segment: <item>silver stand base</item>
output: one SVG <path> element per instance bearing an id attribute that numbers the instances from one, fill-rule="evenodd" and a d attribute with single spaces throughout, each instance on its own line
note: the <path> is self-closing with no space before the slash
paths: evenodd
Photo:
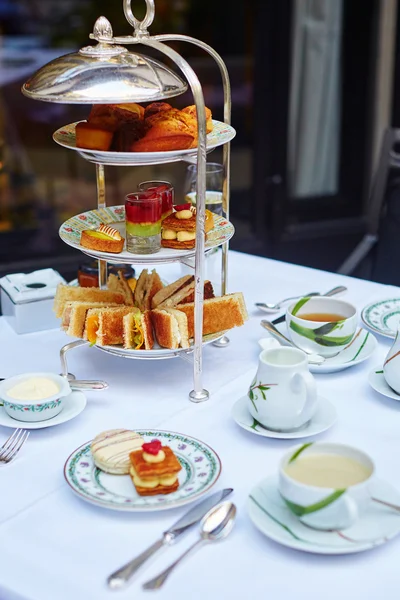
<path id="1" fill-rule="evenodd" d="M 223 336 L 223 337 L 213 343 L 214 346 L 221 348 L 223 348 L 229 345 L 230 343 L 230 341 L 228 337 L 227 336 Z"/>
<path id="2" fill-rule="evenodd" d="M 209 399 L 209 392 L 204 389 L 199 392 L 195 392 L 193 389 L 189 394 L 189 400 L 195 403 L 199 403 L 205 401 Z"/>

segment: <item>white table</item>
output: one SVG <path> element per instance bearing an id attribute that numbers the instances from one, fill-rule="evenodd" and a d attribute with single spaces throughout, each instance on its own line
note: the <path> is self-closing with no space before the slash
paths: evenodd
<path id="1" fill-rule="evenodd" d="M 240 429 L 230 416 L 231 406 L 245 393 L 258 364 L 258 339 L 265 335 L 259 323 L 263 315 L 254 307 L 254 301 L 272 301 L 315 289 L 323 292 L 341 283 L 349 287 L 345 297 L 360 309 L 374 299 L 400 296 L 399 288 L 230 251 L 229 291 L 243 291 L 251 319 L 243 327 L 230 331 L 231 345 L 223 350 L 209 345 L 204 352 L 204 382 L 211 395 L 209 402 L 194 404 L 187 399 L 192 385 L 192 366 L 179 359 L 152 362 L 123 360 L 85 346 L 69 353 L 69 369 L 79 378 L 103 378 L 111 384 L 107 391 L 87 393 L 88 407 L 77 418 L 57 427 L 34 431 L 16 461 L 1 468 L 0 523 L 0 600 L 89 600 L 149 598 L 152 592 L 144 592 L 140 585 L 166 566 L 198 537 L 196 528 L 161 554 L 123 591 L 108 591 L 105 576 L 154 542 L 188 507 L 150 514 L 124 513 L 98 508 L 76 497 L 63 479 L 63 464 L 73 450 L 103 430 L 116 427 L 165 429 L 185 433 L 210 444 L 222 458 L 222 475 L 212 490 L 233 487 L 238 513 L 236 525 L 226 541 L 203 548 L 181 565 L 157 594 L 160 598 L 172 600 L 186 596 L 192 600 L 261 598 L 319 600 L 343 598 L 398 598 L 398 574 L 399 538 L 368 552 L 344 556 L 318 556 L 285 548 L 264 537 L 249 520 L 246 507 L 249 491 L 257 482 L 276 471 L 280 456 L 297 441 L 261 438 Z M 321 374 L 316 377 L 320 393 L 334 403 L 338 412 L 338 424 L 315 439 L 349 443 L 368 450 L 375 460 L 380 477 L 400 486 L 400 404 L 377 394 L 367 383 L 368 370 L 381 363 L 392 342 L 378 335 L 379 345 L 374 356 L 365 363 L 335 374 Z M 59 349 L 71 339 L 58 330 L 17 336 L 2 317 L 0 321 L 0 375 L 4 377 L 26 371 L 41 370 L 60 371 Z M 179 264 L 158 268 L 161 276 L 171 280 L 181 275 Z M 0 445 L 11 431 L 0 427 Z"/>

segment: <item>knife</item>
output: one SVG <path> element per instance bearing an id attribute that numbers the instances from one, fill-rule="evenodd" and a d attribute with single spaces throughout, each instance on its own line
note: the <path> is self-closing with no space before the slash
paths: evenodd
<path id="1" fill-rule="evenodd" d="M 134 559 L 130 561 L 110 575 L 107 580 L 108 586 L 113 589 L 119 589 L 125 586 L 132 577 L 146 561 L 165 545 L 170 545 L 174 543 L 178 537 L 199 521 L 212 507 L 216 505 L 233 492 L 233 488 L 227 488 L 213 494 L 199 503 L 191 509 L 173 525 L 162 534 L 162 537 Z"/>
<path id="2" fill-rule="evenodd" d="M 337 294 L 340 293 L 347 291 L 347 288 L 344 286 L 338 286 L 321 295 L 322 296 L 329 297 Z M 272 320 L 271 322 L 275 325 L 284 322 L 286 319 L 286 312 L 285 314 L 279 317 Z"/>

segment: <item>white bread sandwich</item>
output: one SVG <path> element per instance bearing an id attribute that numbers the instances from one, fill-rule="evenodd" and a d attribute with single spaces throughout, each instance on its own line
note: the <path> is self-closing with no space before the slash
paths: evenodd
<path id="1" fill-rule="evenodd" d="M 152 308 L 162 308 L 175 307 L 182 303 L 189 303 L 194 301 L 195 279 L 193 275 L 187 275 L 180 278 L 176 281 L 164 287 L 153 296 L 152 301 Z M 214 298 L 214 292 L 213 287 L 210 281 L 204 281 L 204 298 Z"/>
<path id="2" fill-rule="evenodd" d="M 126 306 L 121 307 L 105 308 L 97 308 L 89 309 L 87 313 L 84 332 L 84 339 L 87 339 L 91 344 L 95 344 L 100 346 L 113 345 L 122 345 L 124 342 L 124 334 L 123 317 L 130 313 L 136 313 L 140 311 L 135 307 Z"/>
<path id="3" fill-rule="evenodd" d="M 88 310 L 94 308 L 108 308 L 121 306 L 121 304 L 100 302 L 87 302 L 73 301 L 66 303 L 62 317 L 61 328 L 70 336 L 79 338 L 83 338 L 84 331 L 87 313 Z"/>
<path id="4" fill-rule="evenodd" d="M 172 349 L 183 348 L 188 348 L 189 346 L 187 319 L 185 314 L 178 310 L 171 308 L 166 308 L 164 309 L 155 309 L 151 311 L 151 318 L 156 339 L 158 343 L 161 347 Z"/>
<path id="5" fill-rule="evenodd" d="M 140 349 L 151 350 L 154 345 L 153 327 L 150 316 L 150 311 L 146 311 L 143 313 L 139 311 L 126 314 L 123 318 L 123 344 L 124 348 L 137 350 Z"/>
<path id="6" fill-rule="evenodd" d="M 134 305 L 133 294 L 131 288 L 123 274 L 122 271 L 118 271 L 118 275 L 110 273 L 107 280 L 107 288 L 111 291 L 119 293 L 124 296 L 124 304 L 132 306 Z"/>
<path id="7" fill-rule="evenodd" d="M 59 284 L 57 287 L 53 305 L 53 309 L 57 318 L 61 318 L 64 311 L 65 304 L 70 301 L 93 302 L 100 302 L 120 304 L 124 304 L 125 299 L 123 295 L 120 293 L 93 287 L 70 286 L 66 284 Z"/>
<path id="8" fill-rule="evenodd" d="M 237 292 L 214 298 L 204 300 L 203 307 L 203 335 L 221 332 L 243 325 L 246 320 L 248 320 L 248 315 L 242 292 Z M 190 303 L 182 304 L 178 306 L 179 311 L 184 312 L 187 318 L 189 339 L 194 338 L 194 302 Z"/>
<path id="9" fill-rule="evenodd" d="M 142 312 L 151 309 L 152 299 L 156 293 L 164 287 L 158 274 L 154 268 L 150 274 L 147 269 L 143 269 L 137 281 L 134 294 L 134 303 Z"/>

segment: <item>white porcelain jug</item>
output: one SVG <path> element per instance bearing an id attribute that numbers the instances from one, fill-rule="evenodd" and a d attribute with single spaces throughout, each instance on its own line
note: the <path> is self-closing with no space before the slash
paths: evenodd
<path id="1" fill-rule="evenodd" d="M 281 347 L 264 350 L 260 353 L 258 370 L 248 390 L 248 408 L 253 418 L 266 428 L 277 431 L 292 431 L 302 427 L 308 423 L 315 413 L 318 402 L 316 384 L 313 376 L 309 371 L 307 355 L 297 348 Z"/>
<path id="2" fill-rule="evenodd" d="M 389 386 L 397 393 L 400 394 L 400 322 L 398 328 L 394 342 L 387 355 L 385 359 L 383 369 L 384 377 Z"/>

